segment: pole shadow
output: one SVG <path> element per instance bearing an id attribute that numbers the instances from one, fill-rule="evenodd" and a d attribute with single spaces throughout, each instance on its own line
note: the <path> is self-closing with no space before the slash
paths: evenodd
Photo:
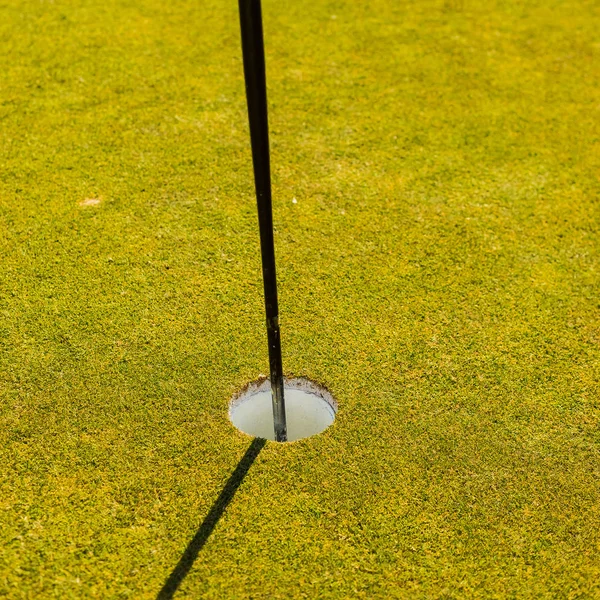
<path id="1" fill-rule="evenodd" d="M 155 600 L 171 600 L 184 579 L 192 567 L 199 553 L 205 544 L 248 472 L 253 463 L 267 441 L 261 438 L 255 438 L 252 442 L 230 477 L 220 494 L 181 557 L 179 561 L 165 582 Z"/>

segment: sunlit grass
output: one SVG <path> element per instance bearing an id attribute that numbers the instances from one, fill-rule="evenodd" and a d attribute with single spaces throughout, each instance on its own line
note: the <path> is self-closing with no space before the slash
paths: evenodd
<path id="1" fill-rule="evenodd" d="M 600 596 L 599 480 L 600 264 L 599 243 L 600 103 L 599 8 L 595 2 L 327 1 L 301 3 L 264 1 L 284 370 L 324 383 L 340 403 L 336 423 L 321 436 L 289 445 L 266 444 L 200 553 L 177 598 L 591 598 Z M 258 244 L 236 2 L 79 1 L 10 2 L 0 7 L 0 490 L 0 594 L 10 598 L 154 598 L 251 442 L 228 423 L 227 404 L 233 392 L 268 370 Z"/>

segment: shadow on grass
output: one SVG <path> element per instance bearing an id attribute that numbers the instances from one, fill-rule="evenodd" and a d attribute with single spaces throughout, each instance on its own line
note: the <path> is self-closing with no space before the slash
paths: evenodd
<path id="1" fill-rule="evenodd" d="M 198 555 L 244 479 L 253 463 L 267 441 L 260 438 L 255 438 L 240 461 L 194 536 L 188 545 L 177 564 L 165 582 L 157 596 L 157 600 L 171 600 L 173 596 L 190 570 Z"/>

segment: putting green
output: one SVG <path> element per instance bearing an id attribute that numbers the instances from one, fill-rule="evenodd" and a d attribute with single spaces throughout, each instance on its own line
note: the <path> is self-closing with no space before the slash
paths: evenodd
<path id="1" fill-rule="evenodd" d="M 600 370 L 600 86 L 599 4 L 588 0 L 359 2 L 322 0 L 310 3 L 264 0 L 276 232 L 284 370 L 325 384 L 340 404 L 334 425 L 319 436 L 284 446 L 269 442 L 237 469 L 248 472 L 236 491 L 225 485 L 252 442 L 230 424 L 227 414 L 230 396 L 268 369 L 258 242 L 236 2 L 190 1 L 9 0 L 0 6 L 0 550 L 0 596 L 11 598 L 156 598 L 169 576 L 176 598 L 600 598 L 599 374 Z M 196 544 L 193 564 L 175 570 L 206 516 L 212 515 L 204 545 Z"/>

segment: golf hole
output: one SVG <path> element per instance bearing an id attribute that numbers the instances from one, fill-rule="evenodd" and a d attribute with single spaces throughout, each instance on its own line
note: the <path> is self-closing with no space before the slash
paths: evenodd
<path id="1" fill-rule="evenodd" d="M 337 410 L 337 403 L 331 394 L 323 387 L 305 378 L 285 378 L 284 383 L 284 394 L 287 424 L 288 442 L 312 436 L 321 433 L 333 423 Z M 264 379 L 250 384 L 231 399 L 229 410 L 229 417 L 233 425 L 239 430 L 252 436 L 275 441 L 270 380 Z"/>

